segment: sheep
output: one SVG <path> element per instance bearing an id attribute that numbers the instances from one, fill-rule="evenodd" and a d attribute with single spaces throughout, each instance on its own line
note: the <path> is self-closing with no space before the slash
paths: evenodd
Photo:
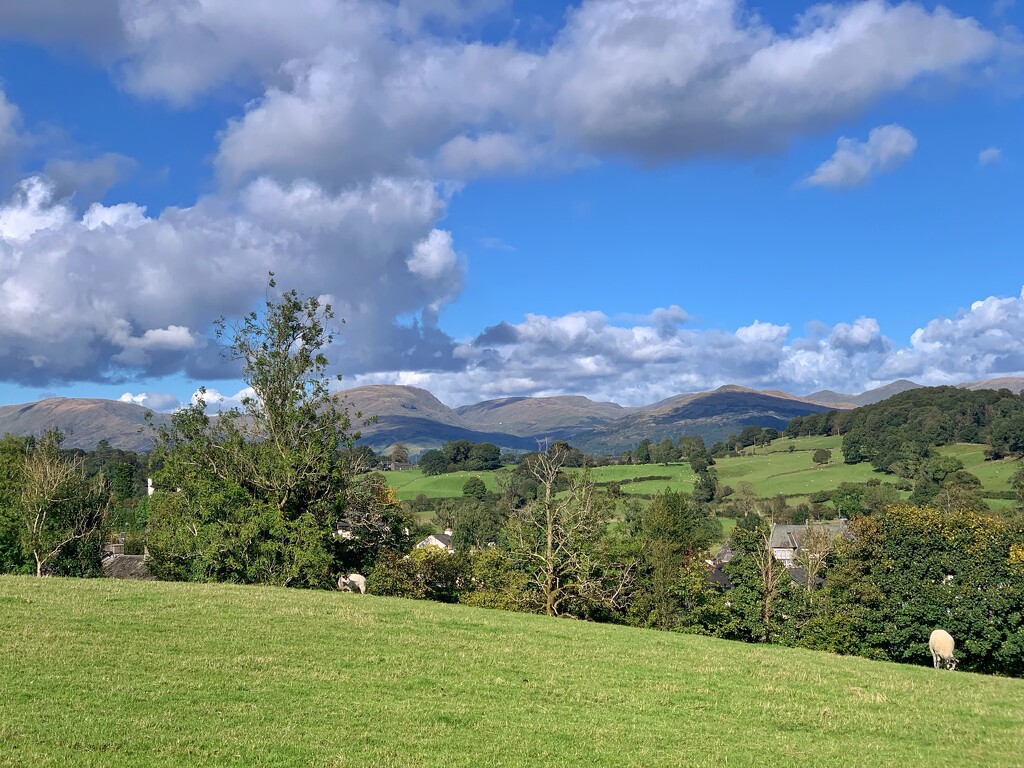
<path id="1" fill-rule="evenodd" d="M 935 669 L 939 669 L 941 663 L 944 663 L 947 670 L 954 670 L 958 661 L 954 655 L 955 642 L 952 636 L 946 631 L 942 629 L 936 629 L 931 634 L 929 640 L 929 648 L 933 657 L 933 664 Z"/>
<path id="2" fill-rule="evenodd" d="M 339 576 L 337 584 L 340 591 L 353 591 L 353 588 L 357 589 L 362 594 L 366 594 L 366 578 L 360 574 L 354 573 L 347 576 L 343 574 Z"/>

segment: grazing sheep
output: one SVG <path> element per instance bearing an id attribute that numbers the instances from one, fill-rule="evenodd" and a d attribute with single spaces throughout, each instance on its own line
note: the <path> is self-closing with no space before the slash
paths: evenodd
<path id="1" fill-rule="evenodd" d="M 953 638 L 947 631 L 940 629 L 936 629 L 931 634 L 929 640 L 929 648 L 932 654 L 934 668 L 939 669 L 941 663 L 944 663 L 947 670 L 954 670 L 957 664 L 957 660 L 954 655 L 955 642 Z"/>
<path id="2" fill-rule="evenodd" d="M 366 578 L 359 574 L 349 574 L 347 577 L 343 574 L 339 576 L 337 584 L 340 591 L 352 591 L 356 589 L 362 594 L 366 594 Z"/>

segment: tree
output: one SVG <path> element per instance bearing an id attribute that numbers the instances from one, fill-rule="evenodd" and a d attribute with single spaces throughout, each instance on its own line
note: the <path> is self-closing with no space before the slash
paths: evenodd
<path id="1" fill-rule="evenodd" d="M 463 495 L 478 500 L 483 500 L 487 494 L 487 489 L 483 480 L 476 476 L 472 476 L 467 479 L 463 485 L 462 491 Z"/>
<path id="2" fill-rule="evenodd" d="M 637 448 L 633 452 L 634 463 L 639 464 L 647 464 L 651 463 L 651 441 L 645 438 L 640 441 Z"/>
<path id="3" fill-rule="evenodd" d="M 291 586 L 328 586 L 332 581 L 332 550 L 337 521 L 342 515 L 353 469 L 341 448 L 351 446 L 358 435 L 350 434 L 350 415 L 331 393 L 325 351 L 334 341 L 332 308 L 313 297 L 304 299 L 292 289 L 273 299 L 268 295 L 262 312 L 250 312 L 235 326 L 219 320 L 216 330 L 226 356 L 241 361 L 243 378 L 251 391 L 240 407 L 223 412 L 214 422 L 206 414 L 203 388 L 193 405 L 174 414 L 170 427 L 160 430 L 155 458 L 162 464 L 157 487 L 181 489 L 176 493 L 163 492 L 164 499 L 154 501 L 150 527 L 154 571 L 173 577 L 259 582 Z M 267 294 L 277 287 L 271 274 Z"/>
<path id="4" fill-rule="evenodd" d="M 828 464 L 832 458 L 831 450 L 820 448 L 815 450 L 812 456 L 812 461 L 816 464 L 823 465 Z"/>
<path id="5" fill-rule="evenodd" d="M 417 464 L 423 474 L 429 476 L 443 474 L 449 471 L 449 463 L 447 458 L 441 450 L 433 449 L 425 452 L 420 458 Z"/>
<path id="6" fill-rule="evenodd" d="M 525 470 L 538 484 L 539 493 L 537 499 L 512 512 L 504 534 L 512 558 L 528 575 L 532 586 L 539 592 L 544 612 L 552 616 L 571 613 L 574 603 L 590 601 L 613 603 L 621 596 L 634 575 L 635 563 L 628 563 L 610 573 L 601 568 L 593 550 L 605 527 L 606 511 L 593 493 L 593 485 L 587 472 L 574 472 L 568 478 L 568 490 L 556 495 L 568 446 L 561 444 L 524 458 Z"/>
<path id="7" fill-rule="evenodd" d="M 641 526 L 644 553 L 650 575 L 650 587 L 652 595 L 652 620 L 655 625 L 664 629 L 670 628 L 680 621 L 680 607 L 674 590 L 686 565 L 713 540 L 717 523 L 708 516 L 707 512 L 683 494 L 668 490 L 656 495 L 642 515 Z"/>
<path id="8" fill-rule="evenodd" d="M 1021 461 L 1011 478 L 1010 484 L 1015 493 L 1019 504 L 1024 505 L 1024 461 Z"/>
<path id="9" fill-rule="evenodd" d="M 670 463 L 678 460 L 680 454 L 674 443 L 668 438 L 664 438 L 662 441 L 650 448 L 649 452 L 652 463 L 659 463 L 667 466 Z"/>
<path id="10" fill-rule="evenodd" d="M 111 496 L 104 478 L 98 475 L 91 483 L 86 477 L 81 456 L 62 454 L 63 433 L 54 429 L 46 432 L 25 457 L 21 477 L 21 509 L 24 549 L 34 559 L 36 576 L 42 576 L 45 566 L 69 545 L 94 536 L 101 531 L 108 515 Z"/>
<path id="11" fill-rule="evenodd" d="M 392 448 L 391 455 L 391 460 L 393 465 L 409 463 L 409 453 L 407 448 L 402 442 L 396 442 Z"/>
<path id="12" fill-rule="evenodd" d="M 34 442 L 32 438 L 16 437 L 6 434 L 0 441 L 0 573 L 19 572 L 27 568 L 27 563 L 22 546 L 22 531 L 23 527 L 21 502 L 22 474 L 25 459 Z"/>

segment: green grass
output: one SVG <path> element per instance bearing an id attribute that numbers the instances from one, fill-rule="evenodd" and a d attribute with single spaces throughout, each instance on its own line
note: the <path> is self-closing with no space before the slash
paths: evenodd
<path id="1" fill-rule="evenodd" d="M 1019 766 L 1024 749 L 1024 681 L 947 672 L 776 647 L 745 645 L 698 637 L 370 596 L 251 587 L 0 577 L 0 766 L 78 766 L 691 766 Z"/>
<path id="2" fill-rule="evenodd" d="M 741 483 L 750 483 L 758 497 L 772 497 L 782 493 L 794 504 L 805 502 L 808 494 L 818 491 L 836 489 L 841 483 L 862 483 L 872 479 L 893 484 L 898 478 L 875 471 L 867 462 L 854 465 L 844 465 L 840 436 L 823 437 L 781 438 L 767 446 L 745 449 L 742 456 L 719 458 L 714 465 L 721 483 L 735 488 Z M 687 463 L 674 463 L 669 465 L 614 465 L 591 469 L 591 476 L 596 483 L 620 482 L 622 493 L 649 496 L 668 489 L 688 493 L 693 491 L 695 476 Z M 489 490 L 498 491 L 497 472 L 463 472 L 429 477 L 416 470 L 384 473 L 400 499 L 411 499 L 421 493 L 430 498 L 457 497 L 462 495 L 462 487 L 468 477 L 475 475 L 483 479 Z M 1019 464 L 1016 460 L 984 461 L 984 445 L 959 444 L 938 449 L 941 454 L 959 457 L 967 470 L 978 476 L 987 491 L 1009 491 L 1009 479 Z M 832 450 L 832 462 L 824 466 L 815 465 L 811 456 L 818 447 Z M 994 509 L 1011 508 L 1015 502 L 989 499 L 987 503 Z M 637 480 L 656 476 L 657 480 Z"/>
<path id="3" fill-rule="evenodd" d="M 383 472 L 390 487 L 394 488 L 399 500 L 411 500 L 421 493 L 429 498 L 442 498 L 461 497 L 463 486 L 470 477 L 476 476 L 483 480 L 489 491 L 498 491 L 497 473 L 493 471 L 475 472 L 459 472 L 430 476 L 425 475 L 417 468 L 408 470 Z"/>

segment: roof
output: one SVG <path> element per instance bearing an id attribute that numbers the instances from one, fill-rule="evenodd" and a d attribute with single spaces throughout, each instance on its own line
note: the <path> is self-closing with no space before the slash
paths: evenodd
<path id="1" fill-rule="evenodd" d="M 818 522 L 796 525 L 775 525 L 772 529 L 770 544 L 771 548 L 782 548 L 795 549 L 799 547 L 801 538 L 809 526 L 820 527 L 834 536 L 844 535 L 849 531 L 845 520 L 828 522 Z"/>
<path id="2" fill-rule="evenodd" d="M 416 546 L 425 546 L 434 544 L 450 548 L 451 546 L 452 536 L 448 534 L 441 533 L 437 534 L 432 534 L 428 536 Z"/>

